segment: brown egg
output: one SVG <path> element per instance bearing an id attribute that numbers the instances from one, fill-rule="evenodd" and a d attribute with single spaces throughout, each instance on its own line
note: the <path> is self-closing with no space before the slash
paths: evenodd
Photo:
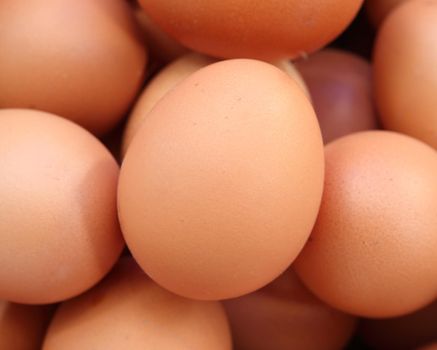
<path id="1" fill-rule="evenodd" d="M 437 0 L 411 0 L 397 7 L 385 21 L 379 32 L 374 51 L 374 72 L 376 101 L 383 124 L 388 129 L 404 133 L 424 141 L 437 149 L 437 100 L 435 94 L 437 86 Z"/>
<path id="2" fill-rule="evenodd" d="M 407 0 L 366 0 L 365 2 L 368 15 L 372 23 L 377 27 L 381 25 L 383 21 L 392 10 L 397 6 Z"/>
<path id="3" fill-rule="evenodd" d="M 177 0 L 139 0 L 140 3 L 152 20 L 162 27 L 166 32 L 178 40 L 185 46 L 197 51 L 216 57 L 233 58 L 246 57 L 268 59 L 291 58 L 310 52 L 316 51 L 339 35 L 350 23 L 362 4 L 364 0 L 345 0 L 311 1 L 292 0 L 284 1 L 259 1 L 255 3 L 244 0 L 225 1 L 219 0 L 202 1 L 194 0 L 181 1 Z"/>
<path id="4" fill-rule="evenodd" d="M 200 54 L 190 53 L 173 62 L 163 69 L 146 87 L 139 98 L 133 110 L 128 119 L 123 136 L 122 147 L 122 155 L 125 154 L 135 134 L 147 115 L 161 98 L 171 89 L 191 74 L 200 69 L 216 61 L 216 60 Z"/>
<path id="5" fill-rule="evenodd" d="M 360 336 L 372 349 L 381 350 L 409 350 L 432 341 L 437 341 L 437 301 L 432 304 L 414 313 L 401 317 L 380 320 L 368 319 L 363 320 L 360 324 L 359 331 Z"/>
<path id="6" fill-rule="evenodd" d="M 123 258 L 109 276 L 95 288 L 80 296 L 61 305 L 52 322 L 43 346 L 43 350 L 74 350 L 94 349 L 117 350 L 123 349 L 136 350 L 231 350 L 231 341 L 229 327 L 224 310 L 219 303 L 188 300 L 166 291 L 155 284 L 144 274 L 130 258 Z"/>
<path id="7" fill-rule="evenodd" d="M 0 8 L 0 108 L 29 108 L 51 112 L 72 120 L 97 134 L 102 134 L 110 130 L 122 118 L 129 107 L 142 83 L 147 58 L 145 48 L 129 4 L 125 1 L 115 0 L 31 0 L 25 1 L 1 0 Z"/>
<path id="8" fill-rule="evenodd" d="M 404 135 L 385 131 L 369 131 L 347 136 L 330 143 L 325 150 L 326 164 L 325 189 L 318 219 L 310 239 L 295 264 L 295 268 L 307 287 L 326 303 L 343 311 L 362 316 L 373 317 L 392 317 L 412 312 L 432 302 L 436 296 L 437 256 L 437 153 L 424 143 Z"/>
<path id="9" fill-rule="evenodd" d="M 140 26 L 144 38 L 147 44 L 151 57 L 161 63 L 167 63 L 176 59 L 188 52 L 188 48 L 185 48 L 174 39 L 170 37 L 165 33 L 156 25 L 154 24 L 140 7 L 135 6 L 134 10 L 136 18 Z"/>
<path id="10" fill-rule="evenodd" d="M 72 297 L 88 289 L 104 276 L 116 261 L 123 247 L 123 241 L 119 229 L 116 211 L 116 190 L 118 175 L 118 166 L 110 154 L 101 143 L 85 130 L 69 121 L 44 112 L 8 109 L 0 111 L 0 162 L 1 166 L 0 187 L 0 298 L 21 303 L 50 303 Z"/>
<path id="11" fill-rule="evenodd" d="M 269 285 L 258 291 L 238 298 L 225 301 L 224 305 L 230 321 L 235 348 L 239 350 L 285 350 L 294 349 L 317 350 L 336 350 L 344 348 L 355 329 L 355 318 L 342 313 L 327 306 L 315 298 L 301 283 L 292 271 L 290 269 Z"/>
<path id="12" fill-rule="evenodd" d="M 50 305 L 42 306 L 35 306 L 16 304 L 4 301 L 0 301 L 0 349 L 7 350 L 40 350 L 48 324 L 54 310 L 54 306 Z"/>
<path id="13" fill-rule="evenodd" d="M 325 143 L 354 132 L 377 129 L 377 122 L 372 95 L 371 66 L 366 60 L 346 51 L 327 49 L 311 55 L 308 59 L 297 61 L 296 66 L 306 82 L 320 125 Z"/>
<path id="14" fill-rule="evenodd" d="M 269 283 L 286 269 L 301 250 L 311 231 L 319 208 L 323 183 L 323 152 L 320 132 L 314 112 L 309 101 L 296 83 L 274 66 L 260 61 L 242 59 L 225 61 L 210 65 L 194 73 L 166 95 L 148 115 L 133 141 L 123 162 L 118 191 L 118 205 L 123 234 L 133 255 L 143 269 L 158 283 L 177 294 L 198 299 L 213 300 L 234 297 L 253 291 Z"/>
<path id="15" fill-rule="evenodd" d="M 434 343 L 426 345 L 428 346 L 420 347 L 421 348 L 416 350 L 437 350 L 437 342 Z"/>

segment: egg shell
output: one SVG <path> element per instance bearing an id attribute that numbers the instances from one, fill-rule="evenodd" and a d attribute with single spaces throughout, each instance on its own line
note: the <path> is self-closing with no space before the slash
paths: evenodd
<path id="1" fill-rule="evenodd" d="M 147 59 L 146 50 L 129 4 L 125 1 L 113 0 L 30 0 L 26 1 L 2 0 L 0 4 L 0 108 L 28 108 L 46 111 L 68 118 L 97 134 L 102 134 L 112 129 L 128 110 L 142 84 Z"/>
<path id="2" fill-rule="evenodd" d="M 319 121 L 325 143 L 354 132 L 377 129 L 378 123 L 374 106 L 370 63 L 358 56 L 349 52 L 335 49 L 325 49 L 295 63 L 305 82 L 308 87 L 313 105 Z"/>
<path id="3" fill-rule="evenodd" d="M 311 104 L 297 84 L 273 65 L 254 60 L 240 59 L 219 62 L 208 66 L 191 75 L 165 96 L 148 115 L 129 148 L 122 165 L 118 194 L 119 216 L 124 236 L 133 255 L 143 269 L 160 285 L 180 295 L 197 299 L 213 300 L 234 297 L 253 291 L 272 281 L 287 268 L 301 250 L 311 231 L 319 208 L 323 183 L 323 149 L 319 127 Z"/>
<path id="4" fill-rule="evenodd" d="M 181 1 L 177 0 L 140 0 L 139 2 L 151 19 L 161 26 L 163 30 L 175 38 L 185 46 L 197 51 L 216 57 L 231 58 L 252 58 L 271 59 L 292 58 L 300 55 L 318 50 L 336 37 L 348 26 L 357 13 L 363 2 L 362 0 L 345 0 L 311 1 L 292 0 L 284 1 L 280 0 L 262 1 L 235 0 L 231 1 L 215 0 L 206 1 L 196 0 Z"/>
<path id="5" fill-rule="evenodd" d="M 321 208 L 315 227 L 307 244 L 295 263 L 294 267 L 306 286 L 319 298 L 332 306 L 349 313 L 369 317 L 393 317 L 412 312 L 432 302 L 437 294 L 437 184 L 437 153 L 429 146 L 408 136 L 386 131 L 369 131 L 346 136 L 327 145 L 325 150 L 326 166 L 325 185 Z"/>
<path id="6" fill-rule="evenodd" d="M 0 349 L 9 350 L 40 350 L 48 325 L 55 308 L 53 305 L 48 305 L 38 306 L 17 304 L 4 301 L 0 301 Z"/>
<path id="7" fill-rule="evenodd" d="M 434 95 L 437 88 L 437 0 L 410 0 L 393 10 L 380 29 L 376 41 L 373 58 L 375 91 L 376 101 L 381 120 L 385 128 L 412 136 L 426 142 L 437 149 L 437 100 Z"/>
<path id="8" fill-rule="evenodd" d="M 239 350 L 285 350 L 294 349 L 317 350 L 336 350 L 344 348 L 355 329 L 356 319 L 332 308 L 319 301 L 303 286 L 293 271 L 289 270 L 267 286 L 256 292 L 238 298 L 225 301 L 224 305 L 230 321 L 233 337 L 234 347 Z"/>
<path id="9" fill-rule="evenodd" d="M 123 258 L 107 278 L 95 288 L 80 296 L 62 304 L 59 308 L 50 327 L 42 350 L 89 350 L 94 349 L 117 350 L 121 349 L 138 350 L 178 350 L 182 349 L 199 350 L 231 350 L 231 340 L 229 328 L 225 313 L 221 305 L 216 302 L 202 302 L 185 299 L 164 290 L 151 281 L 130 258 Z"/>
<path id="10" fill-rule="evenodd" d="M 413 313 L 401 317 L 378 320 L 379 319 L 365 319 L 361 321 L 359 329 L 359 335 L 372 349 L 379 350 L 391 349 L 392 350 L 407 350 L 412 349 L 429 342 L 437 340 L 437 301 L 430 305 Z"/>
<path id="11" fill-rule="evenodd" d="M 117 163 L 101 143 L 87 131 L 65 119 L 43 112 L 24 110 L 5 109 L 0 111 L 0 209 L 0 298 L 16 302 L 36 304 L 57 302 L 81 293 L 99 281 L 110 269 L 116 261 L 124 245 L 118 224 L 116 208 L 116 192 L 119 169 Z"/>
<path id="12" fill-rule="evenodd" d="M 417 350 L 437 350 L 437 342 L 430 344 L 429 345 L 418 348 Z"/>

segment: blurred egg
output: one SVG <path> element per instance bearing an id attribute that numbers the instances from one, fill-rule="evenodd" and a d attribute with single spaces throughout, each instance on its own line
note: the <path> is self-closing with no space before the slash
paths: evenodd
<path id="1" fill-rule="evenodd" d="M 332 306 L 349 313 L 369 317 L 393 317 L 412 312 L 432 302 L 437 294 L 437 154 L 432 148 L 417 140 L 400 134 L 384 131 L 369 131 L 346 136 L 329 144 L 325 149 L 326 166 L 325 187 L 321 208 L 313 233 L 294 266 L 306 286 L 319 298 Z"/>
<path id="2" fill-rule="evenodd" d="M 334 49 L 327 49 L 311 55 L 308 59 L 297 61 L 296 66 L 308 87 L 310 94 L 320 125 L 325 143 L 354 132 L 377 129 L 377 122 L 372 95 L 371 66 L 365 59 L 348 52 Z"/>
<path id="3" fill-rule="evenodd" d="M 167 63 L 176 59 L 188 52 L 188 48 L 185 48 L 174 39 L 170 37 L 165 33 L 156 25 L 152 22 L 142 9 L 141 7 L 135 6 L 134 10 L 136 18 L 140 26 L 144 38 L 150 53 L 151 58 L 156 60 L 160 63 Z"/>
<path id="4" fill-rule="evenodd" d="M 387 129 L 407 134 L 424 141 L 437 149 L 437 101 L 436 97 L 437 81 L 437 0 L 411 0 L 397 7 L 388 17 L 379 31 L 374 52 L 374 71 L 376 100 L 382 122 Z"/>
<path id="5" fill-rule="evenodd" d="M 418 349 L 416 350 L 437 350 L 437 342 L 431 344 L 429 344 L 426 346 L 421 347 Z"/>
<path id="6" fill-rule="evenodd" d="M 437 341 L 437 301 L 432 304 L 411 314 L 400 317 L 380 320 L 370 319 L 365 319 L 361 321 L 359 329 L 360 336 L 372 349 L 381 350 L 409 350 L 432 341 Z"/>
<path id="7" fill-rule="evenodd" d="M 124 1 L 114 0 L 30 0 L 26 1 L 2 0 L 0 4 L 0 108 L 29 108 L 51 112 L 72 120 L 96 134 L 102 134 L 110 130 L 124 116 L 142 84 L 147 57 L 145 48 L 129 4 Z"/>
<path id="8" fill-rule="evenodd" d="M 231 350 L 231 341 L 228 323 L 222 306 L 216 302 L 202 302 L 185 299 L 164 290 L 151 281 L 130 258 L 123 258 L 107 278 L 95 288 L 80 296 L 64 303 L 59 308 L 51 324 L 42 350 L 75 350 L 94 349 L 117 350 L 121 349 L 138 350 Z"/>
<path id="9" fill-rule="evenodd" d="M 116 261 L 123 247 L 123 241 L 119 229 L 116 211 L 116 190 L 118 175 L 118 166 L 110 154 L 98 140 L 85 130 L 69 121 L 44 112 L 25 110 L 0 110 L 0 199 L 0 298 L 21 303 L 50 303 L 72 297 L 88 289 L 104 276 Z"/>
<path id="10" fill-rule="evenodd" d="M 134 108 L 129 117 L 123 134 L 122 147 L 122 155 L 125 154 L 135 134 L 147 115 L 161 98 L 171 89 L 191 74 L 200 69 L 216 61 L 216 60 L 200 54 L 192 53 L 183 56 L 170 64 L 154 77 L 144 90 L 137 101 Z"/>
<path id="11" fill-rule="evenodd" d="M 235 349 L 242 350 L 285 350 L 294 349 L 317 350 L 336 350 L 344 348 L 355 329 L 355 318 L 327 306 L 315 298 L 301 283 L 292 271 L 288 270 L 271 284 L 256 292 L 238 298 L 225 301 L 224 305 L 230 321 Z"/>
<path id="12" fill-rule="evenodd" d="M 161 26 L 163 30 L 178 40 L 185 46 L 197 51 L 216 57 L 231 58 L 239 58 L 243 57 L 267 59 L 293 58 L 309 52 L 316 51 L 338 36 L 352 21 L 364 0 L 304 1 L 299 0 L 279 1 L 267 1 L 249 2 L 245 0 L 224 1 L 220 0 L 201 1 L 195 0 L 180 1 L 176 0 L 139 0 L 140 3 L 152 20 Z"/>
<path id="13" fill-rule="evenodd" d="M 36 306 L 16 304 L 4 301 L 0 301 L 0 349 L 5 350 L 40 350 L 45 335 L 46 329 L 51 318 L 54 309 L 53 305 Z"/>
<path id="14" fill-rule="evenodd" d="M 134 257 L 143 269 L 160 285 L 180 295 L 197 299 L 213 300 L 234 297 L 253 291 L 269 283 L 286 269 L 301 250 L 311 231 L 319 208 L 323 183 L 323 149 L 319 127 L 311 104 L 297 84 L 285 74 L 270 64 L 253 60 L 241 59 L 218 62 L 196 72 L 182 82 L 162 99 L 148 115 L 130 146 L 123 162 L 118 191 L 118 208 L 123 234 Z"/>
<path id="15" fill-rule="evenodd" d="M 377 27 L 381 25 L 383 21 L 392 10 L 397 6 L 407 0 L 366 0 L 365 2 L 368 15 L 372 23 Z"/>

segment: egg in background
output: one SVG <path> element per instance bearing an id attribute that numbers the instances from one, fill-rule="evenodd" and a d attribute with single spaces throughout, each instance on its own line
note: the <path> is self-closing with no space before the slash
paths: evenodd
<path id="1" fill-rule="evenodd" d="M 294 349 L 317 350 L 336 350 L 344 348 L 355 331 L 356 321 L 354 317 L 331 308 L 314 297 L 302 284 L 293 271 L 289 269 L 269 285 L 253 293 L 234 299 L 223 301 L 230 322 L 233 335 L 234 348 L 240 350 L 285 350 Z"/>
<path id="2" fill-rule="evenodd" d="M 140 0 L 139 2 L 149 17 L 165 31 L 185 46 L 202 53 L 216 57 L 229 58 L 254 58 L 268 60 L 291 58 L 299 57 L 304 53 L 314 52 L 327 44 L 340 34 L 350 24 L 360 8 L 364 0 L 345 0 L 311 1 L 292 0 L 284 1 L 259 1 L 255 2 L 244 0 L 225 1 L 219 0 L 202 1 L 194 0 L 181 1 L 177 0 Z"/>
<path id="3" fill-rule="evenodd" d="M 24 2 L 12 0 L 1 0 L 0 5 L 0 108 L 29 108 L 53 113 L 74 121 L 97 135 L 101 135 L 111 130 L 122 118 L 128 110 L 142 85 L 147 61 L 147 52 L 130 5 L 126 1 L 114 0 L 28 0 Z"/>
<path id="4" fill-rule="evenodd" d="M 20 303 L 41 304 L 57 302 L 80 294 L 98 282 L 114 265 L 124 246 L 117 218 L 116 203 L 116 192 L 119 170 L 117 163 L 106 148 L 89 132 L 70 121 L 48 113 L 30 110 L 4 109 L 0 111 L 0 162 L 1 166 L 0 187 L 1 208 L 0 215 L 0 298 Z"/>
<path id="5" fill-rule="evenodd" d="M 127 349 L 132 350 L 178 350 L 182 349 L 199 350 L 231 350 L 231 340 L 229 327 L 224 310 L 218 302 L 200 302 L 179 297 L 159 287 L 144 274 L 131 258 L 122 258 L 108 277 L 97 286 L 83 295 L 61 304 L 50 326 L 42 350 L 100 349 L 111 350 Z"/>
<path id="6" fill-rule="evenodd" d="M 370 63 L 363 58 L 343 50 L 333 49 L 326 49 L 295 62 L 296 67 L 302 76 L 308 88 L 320 125 L 325 143 L 354 132 L 377 129 L 378 123 L 374 104 L 372 88 L 372 75 Z"/>
<path id="7" fill-rule="evenodd" d="M 437 182 L 437 153 L 429 146 L 408 136 L 386 131 L 368 131 L 349 135 L 332 142 L 325 147 L 326 170 L 323 199 L 315 227 L 305 247 L 294 264 L 294 268 L 308 289 L 329 305 L 345 312 L 366 317 L 379 318 L 400 316 L 420 309 L 433 301 L 437 293 Z"/>
<path id="8" fill-rule="evenodd" d="M 410 0 L 395 8 L 384 22 L 377 35 L 373 56 L 374 78 L 374 91 L 378 110 L 383 126 L 387 129 L 403 133 L 421 140 L 437 149 L 437 101 L 435 93 L 437 89 L 437 0 Z"/>

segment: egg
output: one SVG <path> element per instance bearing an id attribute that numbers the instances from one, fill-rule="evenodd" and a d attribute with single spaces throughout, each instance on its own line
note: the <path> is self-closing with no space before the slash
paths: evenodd
<path id="1" fill-rule="evenodd" d="M 70 121 L 47 113 L 29 110 L 5 109 L 0 111 L 0 199 L 0 298 L 14 302 L 35 304 L 55 302 L 69 298 L 83 292 L 99 281 L 112 268 L 124 246 L 117 219 L 116 204 L 116 191 L 119 169 L 117 163 L 101 143 L 88 132 Z"/>
<path id="2" fill-rule="evenodd" d="M 134 9 L 134 13 L 138 23 L 139 23 L 142 33 L 150 53 L 150 56 L 160 63 L 168 63 L 180 57 L 189 51 L 172 38 L 165 33 L 155 24 L 151 20 L 139 6 L 135 5 Z"/>
<path id="3" fill-rule="evenodd" d="M 224 305 L 229 318 L 233 335 L 234 347 L 240 350 L 285 350 L 294 349 L 317 350 L 336 350 L 344 348 L 355 329 L 356 319 L 339 311 L 332 309 L 315 298 L 302 284 L 291 269 L 267 286 L 256 292 L 238 298 L 225 301 Z"/>
<path id="4" fill-rule="evenodd" d="M 423 347 L 419 347 L 421 348 L 416 350 L 437 350 L 437 342 L 436 342 L 434 343 L 433 343 Z"/>
<path id="5" fill-rule="evenodd" d="M 128 110 L 142 84 L 147 59 L 146 50 L 129 4 L 125 1 L 113 0 L 31 0 L 25 1 L 1 0 L 0 8 L 0 108 L 27 108 L 47 111 L 67 118 L 100 135 L 112 129 Z"/>
<path id="6" fill-rule="evenodd" d="M 222 306 L 216 302 L 202 302 L 185 299 L 164 290 L 151 281 L 134 263 L 131 258 L 123 258 L 107 278 L 95 288 L 80 296 L 64 303 L 60 306 L 49 329 L 42 350 L 100 349 L 111 350 L 121 349 L 138 350 L 178 350 L 182 349 L 199 350 L 231 350 L 231 341 L 228 323 Z"/>
<path id="7" fill-rule="evenodd" d="M 9 350 L 40 350 L 45 335 L 46 329 L 51 318 L 54 309 L 53 305 L 36 306 L 16 304 L 4 301 L 0 301 L 0 349 Z"/>
<path id="8" fill-rule="evenodd" d="M 300 55 L 318 50 L 336 37 L 348 26 L 362 5 L 363 0 L 345 0 L 311 1 L 292 0 L 284 1 L 259 1 L 255 2 L 244 0 L 225 1 L 219 0 L 202 1 L 196 0 L 181 1 L 177 0 L 139 0 L 148 16 L 172 36 L 185 46 L 197 51 L 216 57 L 231 58 L 247 58 L 269 59 L 292 58 Z"/>
<path id="9" fill-rule="evenodd" d="M 397 7 L 385 21 L 378 34 L 374 51 L 374 86 L 377 105 L 383 125 L 387 129 L 407 134 L 423 141 L 437 149 L 437 100 L 434 95 L 437 88 L 437 68 L 436 64 L 437 56 L 437 0 L 411 0 Z"/>
<path id="10" fill-rule="evenodd" d="M 125 129 L 123 133 L 122 146 L 122 154 L 125 154 L 135 134 L 147 115 L 161 98 L 171 89 L 191 74 L 200 69 L 216 61 L 215 59 L 199 54 L 191 53 L 181 57 L 170 64 L 157 74 L 146 87 L 137 101 L 127 121 Z"/>
<path id="11" fill-rule="evenodd" d="M 437 182 L 437 153 L 429 146 L 408 136 L 386 131 L 367 131 L 346 136 L 327 145 L 325 150 L 326 170 L 324 193 L 317 222 L 308 242 L 295 263 L 294 268 L 306 286 L 317 296 L 331 306 L 352 314 L 374 318 L 399 316 L 416 310 L 432 302 L 437 294 Z"/>
<path id="12" fill-rule="evenodd" d="M 377 27 L 381 25 L 389 13 L 397 6 L 407 0 L 366 0 L 365 5 L 366 3 L 366 9 L 369 17 L 372 23 Z"/>
<path id="13" fill-rule="evenodd" d="M 258 289 L 270 282 L 284 271 L 300 252 L 310 233 L 316 218 L 322 194 L 324 165 L 322 140 L 316 117 L 309 101 L 299 86 L 283 72 L 270 64 L 254 60 L 237 59 L 215 63 L 197 71 L 168 93 L 147 116 L 130 146 L 123 161 L 118 188 L 118 211 L 124 237 L 134 257 L 147 274 L 159 284 L 177 294 L 195 299 L 214 300 L 236 297 Z"/>
<path id="14" fill-rule="evenodd" d="M 437 340 L 437 301 L 432 304 L 413 313 L 401 317 L 378 320 L 379 319 L 365 319 L 360 323 L 359 334 L 365 343 L 369 345 L 372 349 L 379 350 L 391 349 L 392 350 L 409 350 L 429 342 Z"/>
<path id="15" fill-rule="evenodd" d="M 320 125 L 325 143 L 354 132 L 377 129 L 378 125 L 373 98 L 371 74 L 371 65 L 364 59 L 350 52 L 334 49 L 327 49 L 316 53 L 308 58 L 296 62 L 296 66 L 308 87 L 310 94 Z"/>

